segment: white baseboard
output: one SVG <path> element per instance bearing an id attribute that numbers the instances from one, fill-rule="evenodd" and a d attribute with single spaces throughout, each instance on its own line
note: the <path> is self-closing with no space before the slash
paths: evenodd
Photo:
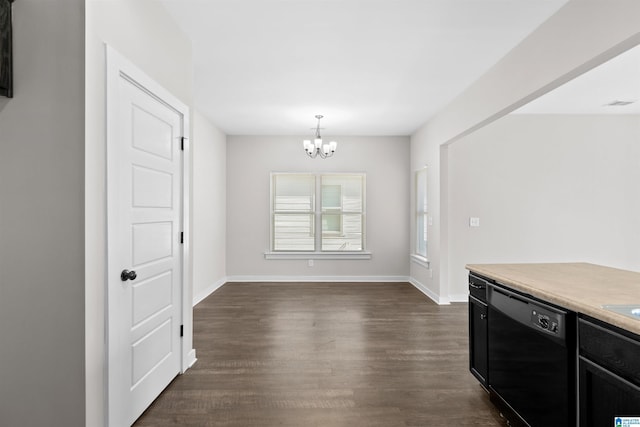
<path id="1" fill-rule="evenodd" d="M 258 276 L 248 275 L 246 276 L 230 276 L 226 278 L 227 282 L 409 282 L 409 276 Z"/>
<path id="2" fill-rule="evenodd" d="M 182 374 L 183 373 L 185 372 L 189 369 L 195 364 L 197 360 L 196 355 L 196 351 L 195 349 L 191 349 L 186 356 L 186 360 L 184 361 Z"/>
<path id="3" fill-rule="evenodd" d="M 432 291 L 423 284 L 413 278 L 410 278 L 409 282 L 420 291 L 436 303 L 440 305 L 446 305 L 450 304 L 450 299 L 442 297 Z"/>
<path id="4" fill-rule="evenodd" d="M 205 289 L 199 292 L 193 296 L 193 307 L 199 303 L 228 281 L 226 277 L 220 279 Z"/>
<path id="5" fill-rule="evenodd" d="M 196 355 L 196 351 L 197 350 L 193 349 L 189 352 L 188 357 L 188 364 L 189 368 L 193 366 L 197 360 Z"/>

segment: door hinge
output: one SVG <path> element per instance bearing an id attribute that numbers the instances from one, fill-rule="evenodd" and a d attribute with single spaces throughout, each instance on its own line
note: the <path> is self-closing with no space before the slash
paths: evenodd
<path id="1" fill-rule="evenodd" d="M 180 325 L 180 337 L 183 337 L 184 335 L 184 325 Z"/>
<path id="2" fill-rule="evenodd" d="M 184 234 L 182 231 L 180 234 L 180 243 L 183 244 L 184 242 Z"/>

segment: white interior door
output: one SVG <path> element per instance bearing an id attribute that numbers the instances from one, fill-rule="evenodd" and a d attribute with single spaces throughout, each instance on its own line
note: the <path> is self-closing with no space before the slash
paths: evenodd
<path id="1" fill-rule="evenodd" d="M 121 71 L 109 78 L 108 139 L 107 155 L 108 215 L 108 409 L 108 425 L 118 427 L 131 425 L 181 370 L 182 264 L 181 234 L 182 230 L 182 173 L 183 161 L 181 147 L 185 121 L 182 112 L 151 91 L 141 82 Z"/>

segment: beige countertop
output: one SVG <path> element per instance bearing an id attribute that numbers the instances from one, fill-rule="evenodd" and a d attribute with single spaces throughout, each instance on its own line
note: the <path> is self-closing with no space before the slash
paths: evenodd
<path id="1" fill-rule="evenodd" d="M 556 264 L 470 264 L 466 266 L 468 270 L 492 279 L 507 286 L 573 311 L 582 313 L 640 335 L 640 321 L 632 318 L 603 309 L 601 305 L 618 304 L 637 304 L 640 308 L 640 273 L 585 263 L 560 263 Z"/>

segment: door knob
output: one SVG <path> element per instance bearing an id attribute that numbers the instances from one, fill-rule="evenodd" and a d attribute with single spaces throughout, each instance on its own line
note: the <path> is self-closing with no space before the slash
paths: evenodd
<path id="1" fill-rule="evenodd" d="M 132 270 L 133 271 L 126 270 L 126 269 L 121 272 L 121 276 L 120 276 L 122 281 L 133 280 L 135 280 L 137 276 L 136 272 Z"/>

